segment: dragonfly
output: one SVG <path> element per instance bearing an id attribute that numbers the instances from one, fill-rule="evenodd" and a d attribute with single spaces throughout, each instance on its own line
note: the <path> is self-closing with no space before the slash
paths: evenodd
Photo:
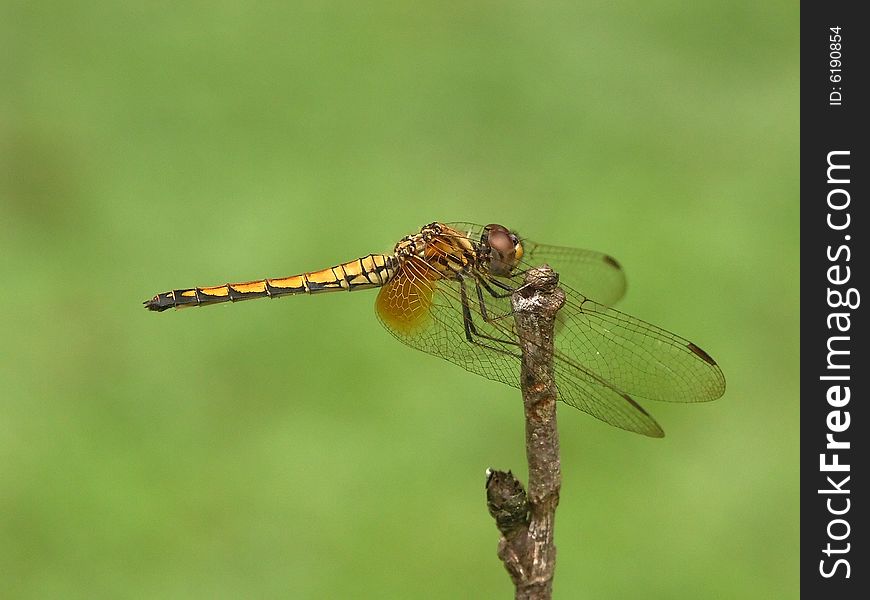
<path id="1" fill-rule="evenodd" d="M 501 225 L 434 222 L 399 240 L 392 254 L 371 254 L 327 268 L 286 277 L 166 291 L 144 302 L 146 309 L 153 311 L 282 296 L 380 288 L 375 303 L 378 319 L 394 337 L 412 348 L 443 358 L 483 377 L 518 388 L 521 355 L 510 295 L 524 285 L 525 272 L 546 262 L 558 273 L 566 301 L 557 314 L 553 356 L 558 399 L 612 426 L 651 437 L 664 437 L 662 428 L 638 400 L 690 403 L 714 400 L 725 394 L 725 376 L 709 353 L 688 340 L 611 307 L 625 294 L 626 281 L 623 269 L 613 257 L 600 252 L 536 243 Z"/>

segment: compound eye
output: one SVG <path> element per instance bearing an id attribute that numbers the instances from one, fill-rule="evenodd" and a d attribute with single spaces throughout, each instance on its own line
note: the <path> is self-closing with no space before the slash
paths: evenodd
<path id="1" fill-rule="evenodd" d="M 488 248 L 489 270 L 492 275 L 508 277 L 518 261 L 517 251 L 519 246 L 518 238 L 502 225 L 491 224 L 486 226 L 484 233 L 484 246 Z"/>
<path id="2" fill-rule="evenodd" d="M 509 233 L 501 231 L 494 231 L 490 233 L 489 241 L 494 257 L 496 256 L 503 258 L 507 258 L 514 252 L 515 244 Z"/>

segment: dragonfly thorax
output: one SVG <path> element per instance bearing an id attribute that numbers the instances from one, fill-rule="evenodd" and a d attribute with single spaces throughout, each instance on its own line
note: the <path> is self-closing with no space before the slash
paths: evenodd
<path id="1" fill-rule="evenodd" d="M 399 261 L 405 263 L 409 261 L 415 263 L 417 272 L 422 268 L 430 273 L 426 276 L 445 277 L 453 280 L 460 274 L 478 266 L 479 245 L 464 234 L 446 225 L 437 222 L 422 227 L 419 233 L 403 237 L 395 247 L 395 254 Z"/>

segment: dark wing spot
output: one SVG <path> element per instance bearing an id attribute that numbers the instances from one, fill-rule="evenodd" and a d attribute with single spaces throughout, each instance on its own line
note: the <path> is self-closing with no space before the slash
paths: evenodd
<path id="1" fill-rule="evenodd" d="M 622 270 L 622 268 L 618 261 L 614 258 L 608 255 L 604 255 L 603 258 L 604 262 L 618 270 Z"/>
<path id="2" fill-rule="evenodd" d="M 651 420 L 651 424 L 653 427 L 645 431 L 640 431 L 638 432 L 651 437 L 658 438 L 662 438 L 666 435 L 658 423 L 655 420 L 640 404 L 629 395 L 623 392 L 619 392 L 622 397 L 627 401 L 636 409 Z"/>
<path id="3" fill-rule="evenodd" d="M 702 359 L 709 364 L 713 366 L 717 366 L 717 364 L 713 358 L 703 350 L 694 344 L 690 342 L 686 345 L 691 351 Z"/>

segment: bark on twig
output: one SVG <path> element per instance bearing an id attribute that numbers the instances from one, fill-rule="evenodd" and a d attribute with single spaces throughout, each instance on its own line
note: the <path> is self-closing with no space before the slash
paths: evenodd
<path id="1" fill-rule="evenodd" d="M 526 276 L 525 285 L 512 295 L 512 301 L 522 354 L 522 364 L 520 377 L 526 420 L 526 449 L 529 472 L 528 493 L 510 471 L 487 470 L 487 507 L 502 535 L 497 551 L 515 586 L 517 599 L 551 599 L 556 553 L 553 537 L 555 511 L 559 501 L 561 477 L 556 411 L 556 388 L 553 370 L 553 336 L 555 317 L 565 300 L 564 294 L 557 286 L 559 277 L 546 265 L 529 271 Z"/>

